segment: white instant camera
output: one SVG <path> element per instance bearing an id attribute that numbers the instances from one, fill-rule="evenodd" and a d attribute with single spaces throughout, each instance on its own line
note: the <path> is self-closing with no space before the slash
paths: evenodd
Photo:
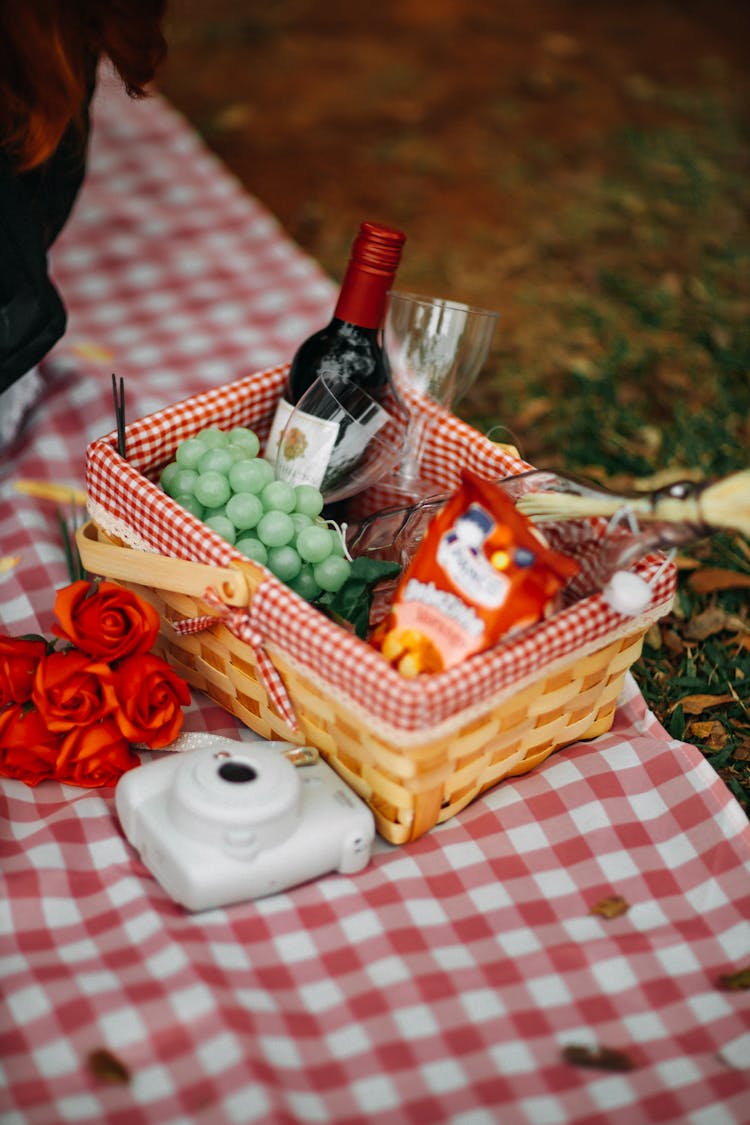
<path id="1" fill-rule="evenodd" d="M 344 874 L 357 873 L 368 864 L 375 828 L 371 811 L 322 760 L 296 768 L 283 752 L 297 748 L 286 742 L 246 743 L 208 735 L 198 749 L 174 753 L 123 774 L 115 790 L 115 804 L 125 835 L 171 898 L 194 912 L 273 894 L 335 870 Z"/>

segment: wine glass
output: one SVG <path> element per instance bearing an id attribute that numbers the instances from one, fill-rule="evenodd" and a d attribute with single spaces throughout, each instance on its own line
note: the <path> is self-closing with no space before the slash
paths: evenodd
<path id="1" fill-rule="evenodd" d="M 276 448 L 266 450 L 266 458 L 274 464 L 276 477 L 294 484 L 307 483 L 318 488 L 327 504 L 355 495 L 393 470 L 402 456 L 405 423 L 350 380 L 332 380 L 321 374 L 298 400 L 283 429 Z"/>
<path id="2" fill-rule="evenodd" d="M 396 397 L 404 399 L 409 417 L 404 444 L 404 457 L 391 481 L 398 490 L 417 496 L 436 491 L 434 483 L 421 480 L 419 469 L 430 419 L 430 403 L 450 409 L 456 398 L 465 393 L 477 376 L 488 356 L 498 316 L 496 312 L 445 299 L 391 290 L 384 327 L 384 340 Z"/>

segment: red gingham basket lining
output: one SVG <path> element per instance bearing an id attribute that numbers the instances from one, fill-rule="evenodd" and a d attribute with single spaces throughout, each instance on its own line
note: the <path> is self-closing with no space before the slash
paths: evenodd
<path id="1" fill-rule="evenodd" d="M 468 711 L 530 679 L 540 678 L 573 654 L 582 656 L 613 640 L 644 630 L 668 609 L 673 591 L 670 579 L 662 574 L 656 583 L 653 602 L 647 613 L 634 620 L 613 613 L 599 595 L 564 611 L 523 636 L 475 656 L 441 674 L 409 682 L 385 664 L 379 654 L 355 638 L 316 630 L 301 634 L 278 598 L 263 602 L 268 624 L 267 634 L 295 663 L 303 665 L 309 678 L 363 709 L 373 727 L 391 727 L 408 732 L 429 730 L 455 717 L 466 720 Z M 638 571 L 648 580 L 661 568 L 662 560 L 654 556 Z"/>
<path id="2" fill-rule="evenodd" d="M 668 609 L 675 585 L 674 567 L 664 567 L 655 583 L 653 601 L 646 615 L 628 620 L 610 609 L 599 594 L 575 603 L 520 638 L 483 653 L 444 673 L 409 682 L 388 666 L 372 647 L 335 625 L 268 572 L 253 598 L 253 622 L 262 628 L 267 643 L 275 645 L 315 678 L 386 724 L 409 731 L 429 728 L 534 674 L 583 648 L 587 651 L 615 635 L 640 632 Z M 228 543 L 180 507 L 148 478 L 172 456 L 179 441 L 208 425 L 260 427 L 259 419 L 267 427 L 288 367 L 282 366 L 197 395 L 130 424 L 126 430 L 128 462 L 118 456 L 114 432 L 92 443 L 87 452 L 87 486 L 94 513 L 98 504 L 109 517 L 132 528 L 135 538 L 162 555 L 222 566 L 242 556 Z M 486 476 L 508 476 L 530 468 L 439 407 L 434 410 L 435 423 L 428 438 L 426 459 L 438 484 L 449 489 L 458 481 L 461 467 L 465 465 Z M 649 582 L 658 573 L 663 559 L 657 555 L 640 561 L 635 570 Z"/>
<path id="3" fill-rule="evenodd" d="M 130 464 L 144 474 L 151 475 L 171 458 L 180 442 L 207 426 L 216 425 L 222 428 L 253 424 L 262 439 L 270 426 L 271 416 L 286 378 L 289 365 L 281 365 L 263 373 L 262 381 L 255 375 L 178 402 L 159 412 L 137 420 L 126 427 L 127 459 Z M 116 447 L 116 435 L 112 433 L 101 439 L 111 446 Z"/>

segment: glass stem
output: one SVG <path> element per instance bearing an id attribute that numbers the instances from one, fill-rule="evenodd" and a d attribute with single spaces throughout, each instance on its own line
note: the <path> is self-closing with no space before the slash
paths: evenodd
<path id="1" fill-rule="evenodd" d="M 412 413 L 407 429 L 404 450 L 404 455 L 398 471 L 398 475 L 402 482 L 406 482 L 419 479 L 419 470 L 427 428 L 428 418 L 423 414 Z"/>

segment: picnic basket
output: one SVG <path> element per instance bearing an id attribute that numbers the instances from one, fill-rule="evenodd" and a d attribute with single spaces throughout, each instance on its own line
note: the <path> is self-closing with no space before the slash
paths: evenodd
<path id="1" fill-rule="evenodd" d="M 638 657 L 646 630 L 672 606 L 675 572 L 659 553 L 642 560 L 635 569 L 653 586 L 651 605 L 637 617 L 621 616 L 598 594 L 580 599 L 526 633 L 442 673 L 407 681 L 370 645 L 333 622 L 175 503 L 158 485 L 157 476 L 181 441 L 207 426 L 248 426 L 265 438 L 288 370 L 285 365 L 218 387 L 131 423 L 126 429 L 126 459 L 118 455 L 116 432 L 90 444 L 86 458 L 89 521 L 77 532 L 85 569 L 134 589 L 158 609 L 162 623 L 158 650 L 189 682 L 263 737 L 311 744 L 373 810 L 379 834 L 395 845 L 414 840 L 505 778 L 530 771 L 561 746 L 599 735 L 610 728 L 625 674 Z M 488 477 L 509 476 L 530 468 L 506 447 L 497 446 L 451 414 L 435 406 L 423 467 L 438 489 L 454 488 L 464 465 Z M 378 506 L 376 494 L 364 502 Z"/>

